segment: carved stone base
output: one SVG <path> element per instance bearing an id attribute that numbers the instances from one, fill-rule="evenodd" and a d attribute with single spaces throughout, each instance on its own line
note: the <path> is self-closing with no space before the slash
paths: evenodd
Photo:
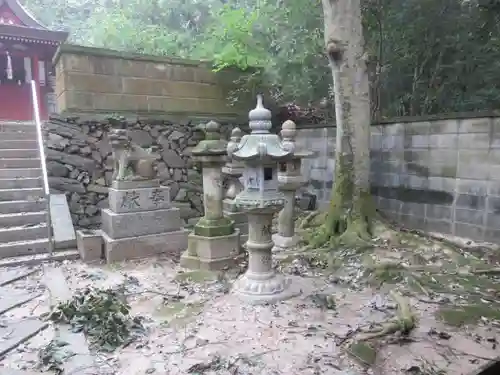
<path id="1" fill-rule="evenodd" d="M 265 274 L 253 274 L 249 272 L 239 278 L 234 285 L 234 293 L 243 301 L 253 305 L 271 303 L 282 301 L 300 295 L 300 291 L 294 288 L 291 280 L 281 275 L 272 272 Z"/>
<path id="2" fill-rule="evenodd" d="M 102 230 L 110 237 L 116 239 L 137 236 L 141 236 L 175 231 L 180 229 L 182 225 L 180 217 L 180 210 L 176 208 L 158 210 L 126 213 L 117 213 L 113 212 L 109 209 L 103 209 L 101 214 L 102 222 Z"/>
<path id="3" fill-rule="evenodd" d="M 110 238 L 106 233 L 102 233 L 104 241 L 104 250 L 105 258 L 107 263 L 132 259 L 145 258 L 163 254 L 168 256 L 174 259 L 178 259 L 181 251 L 187 247 L 188 230 L 181 229 L 181 230 L 165 233 L 117 239 Z"/>
<path id="4" fill-rule="evenodd" d="M 292 251 L 296 250 L 296 248 L 300 239 L 298 236 L 288 237 L 284 237 L 278 234 L 274 234 L 272 238 L 274 243 L 272 250 L 273 253 L 277 253 L 281 252 Z"/>
<path id="5" fill-rule="evenodd" d="M 188 237 L 188 248 L 182 255 L 180 263 L 182 267 L 193 269 L 214 270 L 220 270 L 227 267 L 233 267 L 241 259 L 240 248 L 240 231 L 236 229 L 233 234 L 225 236 L 209 237 L 201 236 L 191 233 Z"/>

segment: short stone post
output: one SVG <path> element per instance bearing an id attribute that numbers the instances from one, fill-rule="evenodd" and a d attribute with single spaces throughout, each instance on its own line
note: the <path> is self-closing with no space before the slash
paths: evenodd
<path id="1" fill-rule="evenodd" d="M 206 138 L 199 143 L 192 151 L 194 161 L 200 163 L 202 167 L 204 202 L 204 215 L 195 226 L 193 231 L 188 237 L 188 247 L 181 258 L 181 266 L 192 269 L 198 269 L 215 270 L 234 265 L 240 253 L 239 231 L 234 228 L 234 223 L 229 219 L 223 216 L 223 197 L 224 191 L 221 167 L 226 163 L 226 142 L 221 140 L 220 125 L 211 120 L 205 127 Z"/>
<path id="2" fill-rule="evenodd" d="M 246 241 L 248 233 L 248 222 L 246 213 L 239 211 L 234 200 L 237 195 L 243 190 L 243 186 L 240 181 L 240 178 L 243 174 L 243 165 L 228 157 L 226 164 L 222 169 L 223 174 L 226 176 L 225 195 L 223 202 L 223 208 L 224 216 L 233 220 L 235 226 L 240 232 L 240 243 L 244 244 Z M 230 153 L 237 148 L 242 136 L 241 130 L 237 127 L 231 131 L 230 140 L 227 145 L 228 153 Z"/>
<path id="3" fill-rule="evenodd" d="M 246 245 L 249 255 L 249 262 L 247 272 L 237 280 L 234 287 L 234 292 L 244 301 L 254 304 L 268 303 L 286 299 L 297 294 L 290 287 L 291 280 L 275 273 L 272 267 L 272 223 L 274 214 L 284 206 L 284 195 L 278 188 L 277 172 L 278 162 L 287 160 L 292 157 L 292 152 L 282 147 L 279 136 L 269 132 L 271 125 L 271 112 L 263 107 L 262 96 L 258 95 L 257 107 L 249 113 L 249 123 L 252 133 L 244 136 L 236 149 L 228 149 L 228 156 L 244 163 L 244 190 L 235 197 L 236 206 L 248 215 L 248 240 Z"/>
<path id="4" fill-rule="evenodd" d="M 278 174 L 278 183 L 285 196 L 285 206 L 280 212 L 278 219 L 278 232 L 273 237 L 274 246 L 272 252 L 280 252 L 293 250 L 297 246 L 299 239 L 295 234 L 295 197 L 297 189 L 304 185 L 306 181 L 303 177 L 301 171 L 301 162 L 302 158 L 311 157 L 314 153 L 306 151 L 298 151 L 295 146 L 296 126 L 293 121 L 288 120 L 283 123 L 281 134 L 283 147 L 293 151 L 293 158 L 285 162 L 280 163 Z"/>

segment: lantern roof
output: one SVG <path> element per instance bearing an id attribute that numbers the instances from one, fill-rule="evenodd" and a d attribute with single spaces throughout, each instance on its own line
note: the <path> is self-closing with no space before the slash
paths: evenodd
<path id="1" fill-rule="evenodd" d="M 277 161 L 291 157 L 292 153 L 287 148 L 282 145 L 281 140 L 279 136 L 270 132 L 272 125 L 271 119 L 272 115 L 270 111 L 264 107 L 262 95 L 257 95 L 257 104 L 255 108 L 249 112 L 249 125 L 251 133 L 243 136 L 239 144 L 236 149 L 228 150 L 230 157 L 238 161 L 253 161 L 269 159 Z"/>
<path id="2" fill-rule="evenodd" d="M 50 30 L 37 20 L 34 17 L 27 9 L 20 4 L 18 0 L 0 0 L 0 39 L 6 40 L 37 43 L 41 44 L 58 45 L 67 40 L 68 32 Z"/>
<path id="3" fill-rule="evenodd" d="M 191 153 L 194 157 L 213 156 L 226 156 L 226 150 L 227 142 L 221 139 L 220 124 L 214 121 L 211 121 L 204 125 L 203 129 L 205 133 L 205 139 L 200 141 L 197 146 L 192 149 Z"/>

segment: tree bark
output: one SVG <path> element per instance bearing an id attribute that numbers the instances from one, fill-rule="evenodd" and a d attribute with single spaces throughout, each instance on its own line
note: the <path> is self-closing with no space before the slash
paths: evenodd
<path id="1" fill-rule="evenodd" d="M 311 236 L 310 243 L 314 246 L 322 246 L 338 235 L 344 240 L 367 240 L 370 236 L 370 224 L 374 211 L 370 190 L 369 174 L 370 162 L 370 111 L 369 84 L 362 24 L 360 0 L 322 0 L 324 16 L 324 31 L 325 45 L 332 72 L 335 97 L 335 110 L 337 131 L 335 179 L 329 208 L 325 223 Z"/>

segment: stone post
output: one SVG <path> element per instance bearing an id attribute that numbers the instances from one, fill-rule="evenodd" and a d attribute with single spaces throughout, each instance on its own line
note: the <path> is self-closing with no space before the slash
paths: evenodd
<path id="1" fill-rule="evenodd" d="M 222 169 L 223 174 L 226 176 L 225 191 L 225 197 L 223 201 L 223 208 L 224 216 L 229 218 L 234 221 L 235 226 L 240 232 L 240 240 L 241 244 L 245 243 L 247 239 L 248 229 L 248 223 L 246 213 L 239 211 L 235 203 L 235 197 L 243 190 L 243 186 L 239 179 L 243 174 L 243 168 L 242 164 L 228 158 L 227 162 Z M 227 147 L 230 153 L 237 148 L 242 136 L 241 130 L 237 127 L 232 130 L 229 143 Z"/>
<path id="2" fill-rule="evenodd" d="M 224 191 L 221 167 L 226 163 L 226 142 L 221 140 L 220 125 L 211 120 L 205 127 L 205 138 L 191 151 L 194 161 L 200 163 L 202 167 L 204 202 L 204 215 L 195 226 L 193 231 L 188 237 L 188 247 L 181 258 L 181 266 L 193 269 L 206 269 L 210 270 L 221 269 L 235 264 L 240 254 L 239 231 L 234 228 L 234 223 L 223 215 L 223 197 Z"/>
<path id="3" fill-rule="evenodd" d="M 307 151 L 298 151 L 295 146 L 296 126 L 293 121 L 288 120 L 283 123 L 281 134 L 283 147 L 293 151 L 293 156 L 290 160 L 280 163 L 280 167 L 278 173 L 278 183 L 285 196 L 285 206 L 280 212 L 278 219 L 278 233 L 273 236 L 274 247 L 272 252 L 280 252 L 293 250 L 297 245 L 300 239 L 295 234 L 295 197 L 297 189 L 305 184 L 306 182 L 301 173 L 301 158 L 310 157 L 314 154 Z"/>
<path id="4" fill-rule="evenodd" d="M 236 206 L 248 215 L 248 240 L 246 245 L 249 255 L 249 262 L 247 272 L 237 280 L 234 287 L 234 292 L 244 301 L 254 304 L 269 303 L 286 299 L 297 294 L 290 288 L 291 280 L 275 273 L 272 267 L 272 222 L 274 214 L 284 207 L 284 195 L 278 188 L 277 168 L 280 161 L 285 161 L 291 158 L 293 152 L 282 145 L 278 135 L 270 133 L 271 123 L 271 112 L 263 107 L 262 96 L 258 96 L 257 107 L 249 113 L 249 123 L 252 133 L 244 136 L 236 149 L 228 149 L 228 156 L 244 163 L 244 190 L 236 196 L 235 201 Z"/>

